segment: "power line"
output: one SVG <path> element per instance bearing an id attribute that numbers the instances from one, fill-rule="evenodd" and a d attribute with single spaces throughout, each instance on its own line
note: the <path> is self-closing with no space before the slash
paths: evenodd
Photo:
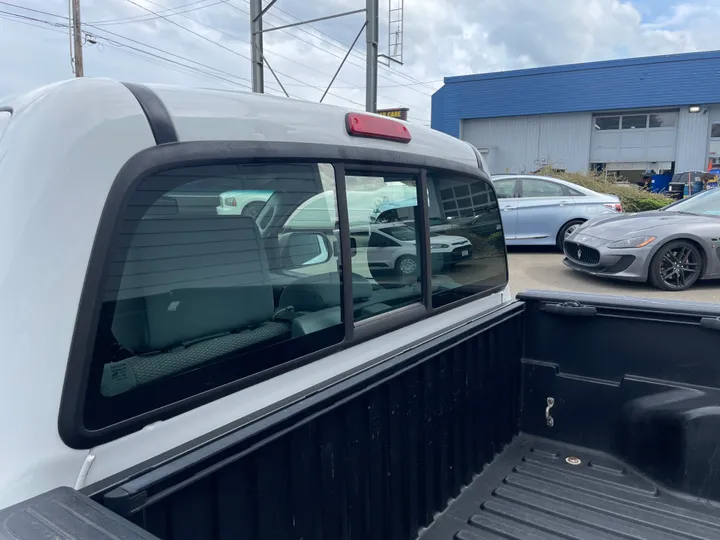
<path id="1" fill-rule="evenodd" d="M 170 19 L 163 15 L 161 15 L 150 9 L 137 3 L 133 0 L 125 0 L 143 9 L 192 34 L 206 41 L 230 52 L 240 57 L 250 61 L 250 58 L 232 49 L 210 39 Z M 237 37 L 210 26 L 202 22 L 182 14 L 181 16 L 220 33 L 234 38 L 239 41 L 248 43 Z M 281 75 L 304 85 L 322 92 L 323 89 L 305 82 L 301 80 L 276 70 Z M 328 94 L 353 104 L 363 106 L 361 103 L 355 101 L 333 93 L 328 92 Z M 158 5 L 164 7 L 151 0 L 146 0 L 154 5 Z M 287 59 L 293 62 L 297 63 L 295 60 Z"/>
<path id="2" fill-rule="evenodd" d="M 243 84 L 246 83 L 251 83 L 250 79 L 236 75 L 188 58 L 154 46 L 144 43 L 103 28 L 98 28 L 93 25 L 85 23 L 83 26 L 89 27 L 100 31 L 101 33 L 94 32 L 93 35 L 109 41 L 113 40 L 102 34 L 108 34 L 115 37 L 153 50 L 197 65 L 224 75 L 230 77 L 243 81 L 242 87 L 246 88 L 250 88 L 249 84 Z M 121 44 L 124 46 L 129 47 L 125 44 Z"/>
<path id="3" fill-rule="evenodd" d="M 13 13 L 0 10 L 0 19 L 1 19 L 42 29 L 65 34 L 65 31 L 59 29 L 62 25 L 56 23 L 52 23 L 48 21 L 42 21 L 38 19 L 31 18 Z"/>
<path id="4" fill-rule="evenodd" d="M 331 45 L 344 51 L 348 48 L 345 44 L 314 26 L 310 24 L 306 25 L 311 28 L 316 32 L 333 40 L 335 43 L 322 38 L 314 34 L 303 28 L 298 28 L 298 30 L 304 32 L 317 39 Z M 435 89 L 405 73 L 392 71 L 389 67 L 381 64 L 379 65 L 389 71 L 389 72 L 404 78 L 418 85 L 422 85 L 427 86 L 430 90 L 435 91 Z M 293 20 L 297 21 L 301 20 L 281 8 L 276 6 L 275 9 L 284 13 Z M 226 4 L 246 14 L 249 14 L 233 4 L 228 0 Z M 284 23 L 290 22 L 273 13 L 268 13 Z M 353 56 L 364 59 L 364 54 L 353 52 Z M 380 76 L 392 82 L 396 81 L 384 75 L 380 74 Z M 412 88 L 410 88 L 429 97 L 431 95 Z M 289 34 L 303 42 L 297 35 Z M 364 69 L 364 67 L 348 62 L 350 64 Z M 247 4 L 250 0 L 244 0 Z M 331 54 L 330 51 L 325 51 Z M 287 33 L 287 31 L 281 30 Z"/>
<path id="5" fill-rule="evenodd" d="M 308 35 L 322 42 L 342 50 L 345 52 L 349 47 L 330 35 L 321 31 L 309 23 L 308 26 L 317 32 L 333 40 L 333 42 L 316 35 L 304 28 L 297 27 L 295 29 Z M 280 31 L 298 40 L 339 59 L 343 58 L 342 56 L 326 49 L 323 49 L 317 45 L 299 37 L 298 35 L 290 32 L 285 28 Z M 240 12 L 249 16 L 248 12 L 237 6 L 227 0 L 227 5 Z M 268 12 L 267 16 L 273 16 L 283 23 L 292 22 L 281 17 L 274 13 Z M 365 70 L 365 66 L 347 60 L 347 64 L 360 68 Z M 352 51 L 351 56 L 359 58 L 364 60 L 364 54 Z M 296 21 L 300 21 L 277 6 L 276 9 L 283 12 Z M 396 82 L 395 80 L 380 73 L 380 77 L 392 82 Z M 430 95 L 414 88 L 410 88 L 421 94 L 430 97 Z M 245 0 L 246 4 L 250 0 Z"/>
<path id="6" fill-rule="evenodd" d="M 91 21 L 92 24 L 99 25 L 110 25 L 123 24 L 135 22 L 144 22 L 144 21 L 157 19 L 158 17 L 146 15 L 139 15 L 119 18 L 96 21 Z M 170 12 L 169 15 L 202 9 L 209 6 L 203 6 L 181 11 L 183 12 L 175 11 L 183 8 L 197 5 L 205 2 L 208 0 L 195 0 L 195 1 L 170 8 L 161 11 Z M 220 0 L 218 3 L 224 3 L 224 0 Z"/>
<path id="7" fill-rule="evenodd" d="M 316 44 L 301 38 L 295 34 L 291 33 L 286 29 L 281 29 L 280 31 L 299 41 L 307 44 L 338 59 L 343 60 L 343 56 L 336 54 L 332 51 L 327 50 L 320 47 Z M 295 28 L 313 37 L 336 47 L 341 48 L 346 52 L 349 46 L 340 45 L 324 40 L 301 28 Z M 248 16 L 251 15 L 246 11 L 228 1 L 227 5 L 240 12 Z M 335 88 L 354 89 L 360 90 L 362 87 L 358 85 L 350 85 L 348 86 L 335 86 Z M 366 66 L 354 63 L 350 61 L 346 61 L 347 64 L 360 68 L 364 71 Z M 293 60 L 271 51 L 275 55 L 302 66 L 304 64 L 299 64 Z M 430 98 L 431 95 L 410 87 L 410 89 Z M 271 15 L 283 23 L 287 23 L 288 21 L 274 14 Z M 244 41 L 236 36 L 217 30 L 219 32 L 239 40 Z M 323 73 L 316 69 L 307 66 L 303 66 L 326 76 L 330 75 Z M 380 74 L 378 75 L 391 82 L 398 82 L 393 79 L 384 76 Z M 396 101 L 380 94 L 378 95 L 387 101 Z M 289 83 L 285 83 L 285 86 L 299 86 Z M 269 81 L 265 84 L 276 84 L 275 82 Z M 199 21 L 187 17 L 191 20 L 194 20 L 200 24 L 204 24 Z M 377 87 L 390 87 L 390 85 Z M 307 25 L 312 28 L 316 28 L 311 25 Z M 361 54 L 360 58 L 364 58 Z"/>
<path id="8" fill-rule="evenodd" d="M 223 77 L 215 73 L 173 60 L 127 44 L 119 42 L 99 33 L 88 34 L 94 37 L 101 38 L 109 45 L 119 50 L 128 49 L 124 51 L 149 61 L 152 59 L 156 63 L 164 62 L 172 65 L 166 67 L 179 71 L 176 66 L 186 69 L 183 73 L 194 72 L 250 90 L 250 85 Z M 0 17 L 7 20 L 61 33 L 66 33 L 59 28 L 67 28 L 68 24 L 44 20 L 28 16 L 0 10 Z M 243 79 L 230 73 L 222 71 L 207 65 L 143 43 L 137 42 L 144 46 L 204 67 L 237 79 Z M 120 38 L 135 42 L 137 41 L 103 29 L 103 32 L 116 35 Z M 64 20 L 63 16 L 46 13 Z M 82 26 L 92 26 L 87 23 Z M 140 56 L 140 54 L 148 56 L 146 57 Z M 249 82 L 248 78 L 243 80 Z"/>
<path id="9" fill-rule="evenodd" d="M 89 27 L 137 44 L 191 63 L 216 72 L 212 73 L 177 61 L 160 56 L 138 48 L 130 46 L 124 43 L 114 42 L 115 47 L 124 47 L 139 53 L 148 55 L 157 60 L 162 61 L 209 76 L 228 83 L 240 86 L 244 88 L 249 88 L 246 84 L 218 75 L 218 73 L 234 79 L 250 82 L 247 78 L 241 77 L 233 74 L 170 52 L 127 37 L 113 32 L 104 28 L 99 28 L 93 23 L 84 23 L 82 27 Z M 167 18 L 169 16 L 182 13 L 175 12 L 165 15 L 161 14 L 171 9 L 176 9 L 199 3 L 194 2 L 173 8 L 164 8 L 156 12 L 138 4 L 131 0 L 127 0 L 131 3 L 149 12 L 157 18 L 161 18 L 180 28 L 193 34 L 210 43 L 218 46 L 249 61 L 249 58 L 238 52 L 201 35 Z M 58 27 L 67 28 L 67 24 L 60 23 L 56 23 L 26 16 L 22 16 L 11 12 L 5 12 L 7 15 L 25 19 L 24 23 L 29 25 L 29 21 Z M 0 0 L 0 4 L 6 5 L 20 9 L 61 19 L 67 20 L 66 17 L 45 11 L 26 7 Z M 298 86 L 307 87 L 322 91 L 322 89 L 281 72 L 278 73 L 300 84 L 294 85 L 288 82 L 288 86 Z M 219 30 L 194 19 L 183 15 L 185 18 L 242 42 L 245 42 L 238 37 Z M 395 85 L 380 86 L 389 88 L 396 87 L 407 87 L 411 88 L 413 84 L 427 84 L 420 81 L 416 83 L 399 84 L 392 79 L 388 79 Z M 353 100 L 333 93 L 328 94 L 356 105 L 361 106 L 363 105 Z M 93 34 L 111 43 L 112 39 L 95 32 Z M 349 86 L 341 88 L 352 89 L 359 89 L 359 86 Z M 278 54 L 276 55 L 282 58 L 297 63 L 293 60 Z M 303 66 L 325 75 L 328 75 L 313 68 Z M 317 45 L 301 40 L 318 49 Z M 231 6 L 242 12 L 242 10 L 236 6 Z M 225 1 L 215 3 L 224 3 L 231 5 Z M 31 24 L 31 26 L 40 26 L 37 24 Z M 294 38 L 299 39 L 298 37 L 290 34 Z M 151 2 L 156 5 L 160 5 L 153 2 Z M 208 5 L 202 7 L 211 7 Z M 385 99 L 388 97 L 381 96 Z"/>

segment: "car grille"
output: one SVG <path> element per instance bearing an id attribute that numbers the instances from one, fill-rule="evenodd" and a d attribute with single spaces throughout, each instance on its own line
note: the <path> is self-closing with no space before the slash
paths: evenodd
<path id="1" fill-rule="evenodd" d="M 566 255 L 570 258 L 583 264 L 594 265 L 599 263 L 600 257 L 599 251 L 593 248 L 572 242 L 566 241 L 564 245 Z"/>
<path id="2" fill-rule="evenodd" d="M 452 252 L 451 257 L 452 260 L 459 260 L 469 258 L 472 256 L 472 247 L 469 245 L 463 247 L 454 249 Z M 467 255 L 463 256 L 463 251 L 467 252 Z"/>

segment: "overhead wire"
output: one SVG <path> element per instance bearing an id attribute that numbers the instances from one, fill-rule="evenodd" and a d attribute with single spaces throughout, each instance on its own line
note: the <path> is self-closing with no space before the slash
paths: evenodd
<path id="1" fill-rule="evenodd" d="M 251 88 L 249 79 L 221 70 L 160 48 L 149 45 L 103 28 L 96 28 L 94 24 L 83 23 L 83 27 L 89 27 L 98 30 L 102 33 L 94 32 L 85 32 L 95 37 L 100 38 L 115 48 L 121 47 L 144 54 L 158 60 L 194 71 L 247 89 Z M 18 6 L 1 0 L 0 4 L 8 5 L 33 12 L 55 17 L 66 21 L 61 23 L 39 19 L 25 15 L 0 10 L 0 14 L 12 16 L 14 19 L 6 19 L 13 21 L 17 18 L 25 20 L 19 22 L 42 28 L 41 24 L 59 28 L 69 28 L 67 17 L 40 10 Z M 185 61 L 207 69 L 208 71 L 144 50 L 110 38 L 105 33 L 116 37 Z M 225 75 L 225 77 L 217 74 Z"/>
<path id="2" fill-rule="evenodd" d="M 295 27 L 293 30 L 304 33 L 322 42 L 346 52 L 349 46 L 320 30 L 311 24 L 306 25 L 312 29 L 333 41 L 323 38 L 301 27 Z M 271 16 L 284 23 L 298 22 L 300 20 L 278 7 L 275 7 L 264 16 Z M 300 41 L 318 49 L 339 59 L 344 57 L 334 52 L 320 47 L 316 44 L 303 39 L 296 34 L 289 31 L 289 29 L 281 29 L 280 31 Z M 249 16 L 249 12 L 227 0 L 226 4 L 236 10 Z M 406 77 L 413 81 L 414 84 L 419 85 L 426 84 L 422 82 L 400 73 L 391 71 L 391 73 Z M 276 14 L 274 10 L 280 10 L 294 20 L 290 21 Z M 365 60 L 365 55 L 356 51 L 351 52 L 352 57 Z M 346 61 L 347 64 L 365 70 L 365 66 L 351 61 Z M 397 82 L 397 81 L 379 72 L 378 76 L 391 82 Z M 409 88 L 425 96 L 430 97 L 430 94 L 411 87 Z M 429 86 L 432 91 L 437 90 Z M 381 67 L 387 67 L 380 64 L 378 65 Z M 244 0 L 247 4 L 249 0 Z"/>
<path id="3" fill-rule="evenodd" d="M 317 27 L 311 24 L 305 25 L 316 32 L 328 38 L 333 41 L 325 40 L 303 28 L 297 28 L 297 30 L 305 32 L 324 42 L 347 51 L 347 46 L 339 40 L 317 28 Z M 392 74 L 400 76 L 418 85 L 424 85 L 434 92 L 436 89 L 431 87 L 425 82 L 417 79 L 405 73 L 393 71 L 387 66 L 379 63 L 379 67 L 385 68 Z M 274 11 L 280 11 L 295 21 L 301 21 L 299 19 L 281 8 L 282 7 L 275 6 L 272 11 L 267 14 L 277 18 L 285 23 L 290 22 L 277 15 Z M 357 51 L 352 54 L 359 58 L 364 59 L 365 55 Z M 394 80 L 380 73 L 379 76 L 391 81 Z M 230 0 L 227 0 L 228 5 L 238 8 L 232 4 Z M 242 0 L 247 4 L 250 0 Z"/>
<path id="4" fill-rule="evenodd" d="M 163 8 L 157 12 L 138 4 L 132 0 L 127 1 L 149 12 L 154 18 L 160 18 L 207 41 L 247 60 L 251 60 L 248 57 L 238 52 L 212 40 L 198 33 L 167 18 L 174 15 L 182 15 L 191 21 L 195 22 L 220 33 L 227 35 L 239 41 L 248 43 L 238 37 L 210 26 L 202 22 L 182 14 L 185 13 L 175 11 L 180 8 L 198 4 L 207 0 L 193 2 L 172 8 L 168 8 L 154 2 L 150 2 Z M 114 35 L 119 38 L 134 42 L 142 46 L 151 48 L 159 51 L 185 60 L 231 77 L 249 82 L 250 80 L 212 67 L 166 51 L 150 46 L 146 44 L 119 34 L 116 34 L 104 28 L 100 28 L 94 23 L 84 23 L 83 26 L 88 26 Z M 3 0 L 0 0 L 0 4 L 2 4 L 21 9 L 54 17 L 64 19 L 68 18 L 49 12 L 17 5 Z M 430 81 L 427 82 L 419 81 L 411 83 L 399 83 L 392 79 L 387 79 L 396 84 L 390 85 L 382 85 L 378 88 L 383 88 L 404 87 L 411 88 L 416 85 L 427 85 Z M 287 83 L 288 86 L 300 86 L 313 88 L 322 92 L 322 89 L 281 72 L 278 72 L 285 77 L 296 81 L 300 84 L 295 85 Z M 248 13 L 230 3 L 229 0 L 222 0 L 209 5 L 201 6 L 203 8 L 222 3 L 230 6 L 248 15 Z M 328 93 L 335 97 L 357 105 L 361 106 L 363 105 L 355 101 L 333 93 Z M 221 80 L 247 88 L 246 85 L 220 77 Z M 360 89 L 360 87 L 354 86 L 338 86 L 335 88 L 356 89 Z M 152 55 L 161 60 L 169 60 L 158 55 Z M 326 74 L 316 69 L 304 66 L 324 75 Z M 276 55 L 282 58 L 295 62 L 295 61 L 281 55 Z M 128 47 L 126 44 L 115 43 L 115 46 L 123 46 Z M 284 19 L 273 14 L 273 16 L 286 23 Z M 303 41 L 314 47 L 318 46 L 301 39 Z M 181 64 L 181 66 L 191 69 L 198 69 Z M 198 70 L 198 73 L 209 74 L 202 70 Z M 281 11 L 291 17 L 293 16 L 282 10 Z M 7 15 L 16 16 L 18 14 L 11 13 Z M 291 34 L 295 39 L 299 39 L 296 35 Z M 349 63 L 358 67 L 364 67 L 356 64 Z M 40 21 L 43 23 L 53 24 L 46 21 Z M 147 51 L 137 50 L 142 53 L 147 53 Z M 310 35 L 316 38 L 312 33 L 306 32 Z M 118 21 L 119 19 L 105 21 Z M 99 36 L 107 40 L 107 37 Z M 68 25 L 62 25 L 64 28 Z M 313 27 L 316 31 L 321 32 Z M 329 36 L 332 39 L 336 39 Z M 340 57 L 331 53 L 335 56 Z"/>
<path id="5" fill-rule="evenodd" d="M 321 48 L 316 44 L 301 38 L 285 29 L 279 30 L 297 40 L 307 44 L 323 52 L 344 61 L 344 56 L 339 55 L 325 49 Z M 330 77 L 330 75 L 286 57 L 277 53 L 271 52 L 274 55 L 287 60 L 328 77 Z M 363 89 L 363 87 L 356 84 L 351 86 L 350 84 L 341 86 L 335 84 L 332 88 L 339 88 L 357 90 Z M 248 16 L 249 13 L 241 8 L 232 4 L 227 0 L 227 5 Z M 345 60 L 346 64 L 358 67 L 364 71 L 366 66 L 356 64 Z M 377 95 L 387 101 L 393 102 L 397 100 L 393 98 L 389 98 L 381 93 Z M 285 82 L 284 86 L 295 87 L 304 85 L 299 85 Z M 286 24 L 288 21 L 273 14 L 271 15 Z M 266 81 L 265 85 L 273 85 L 278 84 L 273 81 Z M 225 33 L 231 37 L 243 41 L 241 38 Z M 431 95 L 423 92 L 418 92 L 428 97 Z M 344 46 L 344 52 L 347 53 L 348 46 Z M 352 101 L 358 105 L 363 106 L 362 104 Z M 315 37 L 312 33 L 309 33 L 310 36 Z M 382 88 L 390 88 L 389 84 L 388 86 Z M 327 92 L 331 95 L 338 95 Z M 387 80 L 393 81 L 391 78 Z M 196 20 L 191 18 L 189 20 Z"/>
<path id="6" fill-rule="evenodd" d="M 124 24 L 136 22 L 142 22 L 148 20 L 153 20 L 159 17 L 151 16 L 147 15 L 138 15 L 112 19 L 108 19 L 97 21 L 89 21 L 90 23 L 98 26 Z M 180 9 L 192 6 L 196 6 L 209 0 L 195 0 L 195 1 L 165 9 L 168 15 L 180 13 Z M 185 12 L 203 9 L 211 6 L 207 5 L 181 11 Z M 224 0 L 218 0 L 220 1 L 215 3 L 224 3 Z"/>
<path id="7" fill-rule="evenodd" d="M 162 19 L 202 39 L 249 61 L 252 60 L 247 56 L 208 38 L 197 32 L 169 19 L 167 16 L 159 15 Z M 238 40 L 245 43 L 249 43 L 233 35 L 208 25 L 202 22 L 182 14 L 181 16 L 210 29 Z M 289 79 L 293 80 L 306 86 L 322 92 L 324 89 L 306 82 L 282 72 L 278 70 L 274 70 L 278 73 Z M 364 107 L 364 105 L 358 102 L 331 92 L 327 94 L 359 106 Z M 142 6 L 133 0 L 125 0 L 153 14 L 158 15 L 156 12 L 144 6 Z M 145 0 L 152 4 L 163 6 L 151 0 Z M 287 58 L 287 59 L 297 64 L 295 60 Z"/>

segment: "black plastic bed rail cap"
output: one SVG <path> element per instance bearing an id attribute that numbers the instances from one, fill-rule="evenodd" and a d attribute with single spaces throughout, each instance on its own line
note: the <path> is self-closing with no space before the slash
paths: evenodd
<path id="1" fill-rule="evenodd" d="M 155 536 L 107 509 L 77 491 L 67 487 L 60 487 L 0 511 L 0 540 L 46 540 L 50 538 L 68 540 L 159 540 Z"/>

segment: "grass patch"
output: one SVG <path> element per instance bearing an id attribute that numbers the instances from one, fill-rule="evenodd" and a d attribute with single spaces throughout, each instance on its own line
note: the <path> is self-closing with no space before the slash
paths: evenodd
<path id="1" fill-rule="evenodd" d="M 565 172 L 558 172 L 547 166 L 536 173 L 539 175 L 553 177 L 577 184 L 588 189 L 601 193 L 615 195 L 619 197 L 625 212 L 639 212 L 660 209 L 675 201 L 665 195 L 644 191 L 635 185 L 619 184 L 615 176 L 601 174 L 594 172 L 583 173 Z"/>

